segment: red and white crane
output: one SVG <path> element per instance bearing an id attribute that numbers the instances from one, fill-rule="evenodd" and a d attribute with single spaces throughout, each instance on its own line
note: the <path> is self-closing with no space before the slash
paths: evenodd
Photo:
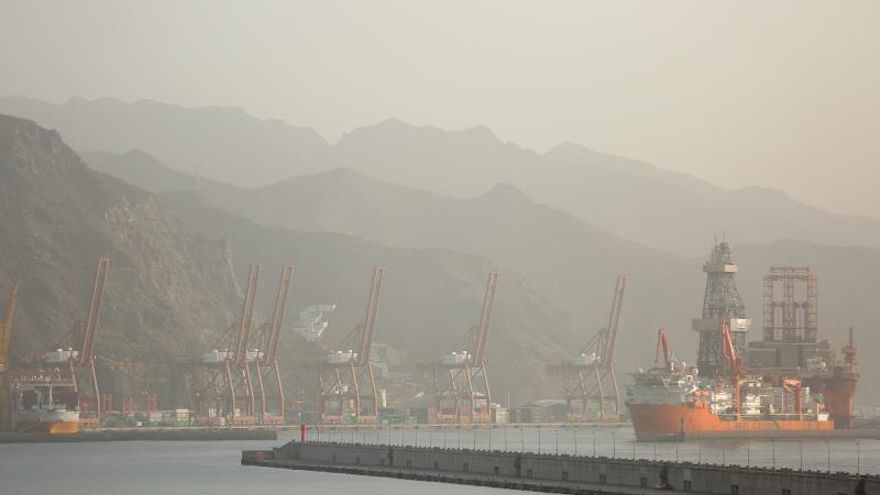
<path id="1" fill-rule="evenodd" d="M 253 424 L 255 411 L 255 398 L 253 385 L 250 373 L 250 364 L 256 360 L 259 351 L 254 351 L 249 347 L 254 314 L 261 267 L 260 263 L 250 263 L 247 281 L 239 327 L 235 335 L 235 352 L 231 361 L 227 361 L 227 369 L 231 369 L 237 379 L 230 382 L 230 388 L 232 400 L 232 418 L 233 424 Z M 239 398 L 243 399 L 245 408 L 243 412 L 236 413 L 236 407 L 239 403 Z"/>
<path id="2" fill-rule="evenodd" d="M 230 424 L 244 425 L 253 424 L 255 407 L 254 391 L 250 373 L 250 365 L 256 361 L 260 351 L 253 351 L 249 346 L 255 309 L 257 290 L 261 267 L 260 263 L 252 262 L 249 266 L 241 312 L 237 324 L 221 338 L 211 351 L 205 353 L 195 362 L 193 391 L 195 395 L 195 408 L 198 423 L 208 425 Z"/>
<path id="3" fill-rule="evenodd" d="M 384 406 L 376 381 L 370 355 L 375 329 L 384 272 L 384 267 L 376 266 L 373 272 L 368 302 L 364 318 L 332 352 L 317 363 L 318 375 L 318 411 L 324 423 L 339 424 L 349 417 L 357 424 L 375 424 L 378 420 L 379 409 Z"/>
<path id="4" fill-rule="evenodd" d="M 488 274 L 483 297 L 479 323 L 468 331 L 451 352 L 439 358 L 423 364 L 422 368 L 432 373 L 435 403 L 434 417 L 430 418 L 433 422 L 444 423 L 491 423 L 491 392 L 488 375 L 486 368 L 489 331 L 498 281 L 498 272 L 493 271 Z"/>
<path id="5" fill-rule="evenodd" d="M 109 397 L 102 396 L 96 371 L 95 343 L 99 326 L 104 296 L 110 264 L 110 258 L 102 257 L 97 260 L 89 309 L 82 328 L 82 341 L 78 350 L 72 349 L 60 349 L 46 354 L 45 361 L 49 364 L 68 364 L 74 388 L 80 397 L 81 411 L 93 411 L 93 419 L 98 422 L 105 410 L 110 407 Z M 79 371 L 81 367 L 87 368 L 91 390 L 91 394 L 87 397 L 82 392 L 82 388 L 79 382 Z"/>
<path id="6" fill-rule="evenodd" d="M 599 419 L 617 422 L 621 409 L 621 397 L 614 367 L 614 353 L 621 312 L 626 285 L 626 277 L 620 274 L 617 278 L 607 325 L 594 334 L 576 357 L 568 361 L 548 365 L 547 369 L 551 374 L 562 375 L 562 388 L 568 409 L 568 419 L 572 422 L 582 422 L 590 420 L 589 405 L 591 401 L 596 400 L 599 406 Z"/>
<path id="7" fill-rule="evenodd" d="M 282 326 L 284 321 L 294 269 L 293 265 L 282 265 L 273 313 L 270 321 L 262 327 L 263 346 L 256 359 L 256 371 L 260 396 L 261 424 L 279 424 L 283 422 L 285 410 L 285 398 L 282 379 L 279 368 L 278 359 L 278 348 Z M 272 374 L 275 384 L 275 396 L 277 404 L 277 414 L 270 414 L 268 408 L 268 394 L 265 387 L 263 374 L 264 370 Z"/>

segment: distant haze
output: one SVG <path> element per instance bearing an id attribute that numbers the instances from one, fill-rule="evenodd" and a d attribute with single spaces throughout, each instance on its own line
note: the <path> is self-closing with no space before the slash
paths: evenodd
<path id="1" fill-rule="evenodd" d="M 880 3 L 792 1 L 760 2 L 647 1 L 571 2 L 452 1 L 432 2 L 243 2 L 112 2 L 4 2 L 0 25 L 0 93 L 62 101 L 71 96 L 120 98 L 129 101 L 146 98 L 190 106 L 237 105 L 259 116 L 282 118 L 294 124 L 314 127 L 332 141 L 345 131 L 394 116 L 409 122 L 459 129 L 484 123 L 502 138 L 542 151 L 563 141 L 579 142 L 594 149 L 645 160 L 727 186 L 760 185 L 782 189 L 797 198 L 834 211 L 880 216 L 880 196 L 874 194 L 880 160 L 880 97 L 880 37 L 876 30 Z"/>

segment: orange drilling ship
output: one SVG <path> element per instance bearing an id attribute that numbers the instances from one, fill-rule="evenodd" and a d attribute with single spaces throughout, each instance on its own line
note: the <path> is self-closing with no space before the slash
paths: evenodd
<path id="1" fill-rule="evenodd" d="M 816 278 L 808 268 L 773 268 L 765 280 L 764 292 L 765 304 L 764 340 L 746 344 L 745 336 L 751 325 L 735 284 L 734 275 L 739 269 L 732 259 L 729 244 L 723 242 L 716 245 L 710 259 L 703 267 L 708 277 L 702 317 L 693 320 L 693 330 L 700 334 L 697 366 L 675 360 L 669 351 L 665 330 L 658 333 L 655 367 L 634 374 L 626 402 L 639 442 L 681 438 L 686 434 L 715 432 L 746 437 L 775 430 L 812 431 L 851 427 L 852 399 L 858 377 L 852 333 L 842 363 L 836 359 L 827 341 L 817 342 L 816 293 Z M 805 301 L 794 301 L 795 283 L 805 284 Z M 783 285 L 783 299 L 779 301 L 774 298 L 775 285 Z M 657 365 L 662 351 L 663 365 Z"/>

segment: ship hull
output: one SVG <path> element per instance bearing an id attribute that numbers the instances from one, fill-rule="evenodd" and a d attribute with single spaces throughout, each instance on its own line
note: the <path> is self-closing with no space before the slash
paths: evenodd
<path id="1" fill-rule="evenodd" d="M 797 431 L 834 430 L 834 421 L 807 419 L 750 419 L 728 420 L 711 413 L 704 402 L 695 401 L 677 404 L 661 404 L 627 403 L 637 440 L 647 442 L 669 440 L 681 438 L 688 433 L 721 432 L 740 432 L 745 436 L 751 433 L 782 430 Z"/>
<path id="2" fill-rule="evenodd" d="M 78 431 L 80 422 L 77 411 L 16 411 L 13 417 L 15 430 L 23 432 L 58 434 L 72 434 Z"/>

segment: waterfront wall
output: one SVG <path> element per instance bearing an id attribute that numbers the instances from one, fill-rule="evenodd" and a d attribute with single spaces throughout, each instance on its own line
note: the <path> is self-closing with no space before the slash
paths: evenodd
<path id="1" fill-rule="evenodd" d="M 865 493 L 880 493 L 880 477 L 861 477 L 843 473 L 805 472 L 701 464 L 640 461 L 618 459 L 523 453 L 336 443 L 292 442 L 270 451 L 243 451 L 242 463 L 266 466 L 440 481 L 566 493 L 619 493 L 637 493 L 666 484 L 677 492 L 734 495 L 760 494 L 801 495 L 856 494 L 860 481 L 864 483 Z"/>

